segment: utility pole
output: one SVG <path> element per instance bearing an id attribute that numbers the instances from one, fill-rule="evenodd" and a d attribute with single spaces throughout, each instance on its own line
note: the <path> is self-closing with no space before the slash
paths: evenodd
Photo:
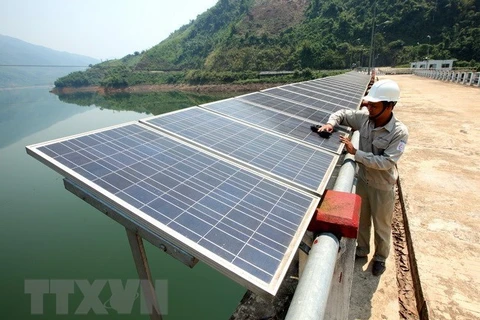
<path id="1" fill-rule="evenodd" d="M 414 58 L 415 62 L 417 62 L 419 57 L 417 56 L 419 56 L 419 52 L 420 44 L 421 43 L 417 42 L 417 47 L 414 47 L 414 52 L 415 56 Z M 421 57 L 420 58 L 421 60 Z"/>
<path id="2" fill-rule="evenodd" d="M 369 64 L 368 69 L 368 73 L 370 76 L 371 72 L 373 56 L 374 36 L 376 20 L 376 0 L 374 3 L 373 19 L 372 26 L 371 38 L 370 49 Z"/>
<path id="3" fill-rule="evenodd" d="M 427 48 L 427 56 L 426 58 L 427 62 L 426 69 L 429 69 L 429 52 L 430 46 L 431 36 L 429 35 L 427 35 L 427 37 L 429 40 Z"/>
<path id="4" fill-rule="evenodd" d="M 427 37 L 429 40 L 427 48 L 427 60 L 429 57 L 429 51 L 430 47 L 431 37 L 430 35 L 427 35 Z"/>

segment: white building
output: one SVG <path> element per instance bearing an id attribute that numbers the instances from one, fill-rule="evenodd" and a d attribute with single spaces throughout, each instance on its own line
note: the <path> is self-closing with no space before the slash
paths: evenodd
<path id="1" fill-rule="evenodd" d="M 441 70 L 439 69 L 446 70 L 452 70 L 454 60 L 450 60 L 426 60 L 414 62 L 411 63 L 410 66 L 411 69 L 432 69 Z"/>

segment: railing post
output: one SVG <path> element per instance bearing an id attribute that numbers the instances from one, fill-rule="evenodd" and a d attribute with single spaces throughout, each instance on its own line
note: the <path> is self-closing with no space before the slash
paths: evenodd
<path id="1" fill-rule="evenodd" d="M 339 241 L 334 235 L 326 233 L 316 238 L 310 251 L 306 265 L 301 278 L 298 284 L 287 314 L 284 320 L 318 320 L 324 318 L 327 303 L 339 247 Z"/>
<path id="2" fill-rule="evenodd" d="M 339 245 L 337 237 L 330 233 L 325 232 L 315 239 L 303 272 L 296 289 L 287 314 L 284 320 L 322 320 L 327 312 L 327 304 L 332 287 L 332 278 L 336 267 Z M 326 194 L 322 203 L 332 201 L 327 207 L 336 213 L 336 220 L 341 216 L 341 210 L 346 216 L 350 215 L 349 226 L 344 225 L 339 227 L 333 225 L 332 229 L 344 229 L 343 234 L 346 235 L 353 250 L 347 250 L 348 256 L 344 257 L 342 267 L 344 272 L 353 273 L 355 239 L 358 228 L 358 219 L 360 208 L 359 196 L 350 194 L 353 189 L 356 164 L 352 155 L 346 154 L 333 188 L 335 192 L 344 195 L 348 193 L 350 198 L 344 201 L 334 197 L 330 197 Z M 345 282 L 336 291 L 336 297 L 341 296 L 341 300 L 334 303 L 343 303 L 341 312 L 346 320 L 348 316 L 348 305 L 350 298 L 352 277 L 344 275 Z M 359 140 L 359 134 L 357 130 L 352 136 L 352 144 L 358 148 Z M 335 207 L 335 201 L 351 204 L 352 207 L 339 209 Z M 355 225 L 355 232 L 352 232 L 352 225 Z M 329 312 L 339 311 L 330 308 Z M 327 211 L 324 216 L 329 216 Z"/>

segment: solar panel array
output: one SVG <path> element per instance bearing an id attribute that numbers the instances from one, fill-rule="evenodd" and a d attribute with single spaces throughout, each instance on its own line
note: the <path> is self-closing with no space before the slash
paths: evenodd
<path id="1" fill-rule="evenodd" d="M 240 167 L 139 124 L 130 124 L 40 146 L 36 150 L 66 173 L 89 185 L 108 199 L 121 204 L 132 219 L 161 235 L 163 230 L 177 243 L 190 243 L 197 255 L 202 252 L 214 262 L 214 254 L 230 264 L 228 270 L 239 269 L 269 284 L 276 274 L 287 250 L 292 250 L 292 241 L 304 219 L 305 212 L 315 207 L 319 199 L 251 171 Z"/>
<path id="2" fill-rule="evenodd" d="M 311 125 L 324 124 L 331 113 L 342 108 L 357 109 L 370 78 L 367 74 L 352 73 L 283 86 L 166 114 L 159 116 L 27 147 L 27 152 L 88 191 L 116 208 L 140 226 L 150 230 L 254 291 L 275 295 L 325 188 L 342 148 L 337 136 L 348 131 L 343 127 L 329 139 L 323 139 L 309 129 Z"/>

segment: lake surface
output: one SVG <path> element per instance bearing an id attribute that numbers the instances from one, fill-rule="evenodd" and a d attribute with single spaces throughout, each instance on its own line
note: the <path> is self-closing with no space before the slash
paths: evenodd
<path id="1" fill-rule="evenodd" d="M 57 280 L 98 282 L 107 279 L 122 280 L 123 286 L 127 280 L 138 278 L 124 228 L 63 188 L 62 176 L 25 153 L 25 146 L 122 123 L 234 95 L 211 96 L 179 93 L 126 94 L 107 98 L 92 94 L 82 94 L 58 97 L 50 93 L 47 87 L 22 89 L 0 90 L 0 230 L 0 319 L 98 319 L 150 319 L 140 311 L 140 298 L 136 299 L 130 313 L 121 316 L 108 304 L 111 292 L 107 284 L 100 292 L 98 300 L 107 309 L 108 315 L 97 315 L 91 310 L 84 316 L 75 313 L 89 294 L 75 283 L 74 292 L 62 295 L 68 299 L 67 315 L 58 315 L 59 295 L 54 294 L 53 283 Z M 200 261 L 192 270 L 144 240 L 153 279 L 166 281 L 168 312 L 163 319 L 228 319 L 247 290 Z M 50 293 L 35 295 L 42 298 L 43 315 L 32 315 L 33 294 L 25 294 L 25 285 L 33 280 L 42 280 L 50 285 Z M 90 299 L 91 304 L 97 301 Z"/>

